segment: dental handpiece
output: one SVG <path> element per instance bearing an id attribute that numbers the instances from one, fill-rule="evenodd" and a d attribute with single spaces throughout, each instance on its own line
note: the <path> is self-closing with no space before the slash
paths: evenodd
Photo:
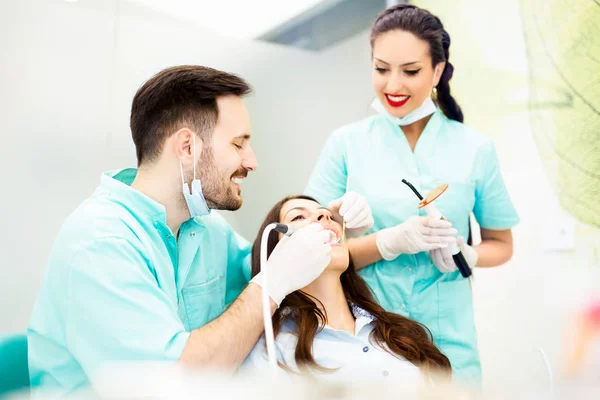
<path id="1" fill-rule="evenodd" d="M 416 195 L 421 201 L 418 208 L 423 208 L 430 217 L 436 219 L 446 219 L 432 203 L 447 189 L 448 185 L 442 185 L 430 192 L 425 200 L 412 184 L 404 179 L 401 181 L 406 184 Z M 452 256 L 455 263 L 462 276 L 466 278 L 470 277 L 472 275 L 472 271 L 460 249 L 457 243 L 453 243 L 451 249 Z"/>
<path id="2" fill-rule="evenodd" d="M 296 230 L 293 225 L 288 224 L 276 223 L 275 222 L 275 227 L 272 229 L 286 236 L 291 236 Z"/>

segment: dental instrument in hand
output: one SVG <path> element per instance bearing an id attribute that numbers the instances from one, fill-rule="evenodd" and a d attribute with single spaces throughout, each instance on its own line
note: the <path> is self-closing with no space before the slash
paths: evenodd
<path id="1" fill-rule="evenodd" d="M 274 333 L 271 314 L 270 315 L 271 306 L 268 287 L 268 272 L 266 267 L 267 263 L 267 248 L 269 239 L 269 235 L 273 230 L 287 236 L 292 236 L 299 228 L 292 225 L 279 223 L 272 223 L 265 228 L 262 235 L 261 242 L 260 256 L 261 262 L 261 273 L 263 277 L 262 284 L 262 302 L 264 329 L 264 333 L 268 360 L 272 373 L 276 372 L 278 366 L 276 357 Z M 336 239 L 336 243 L 340 242 L 342 238 Z M 331 234 L 335 236 L 333 232 Z"/>
<path id="2" fill-rule="evenodd" d="M 271 312 L 271 306 L 268 289 L 268 285 L 267 268 L 264 267 L 267 265 L 267 248 L 269 236 L 272 230 L 276 229 L 278 225 L 284 225 L 282 224 L 269 224 L 262 233 L 260 254 L 261 260 L 261 274 L 263 274 L 262 293 L 262 305 L 263 313 L 264 331 L 266 346 L 268 360 L 271 371 L 274 374 L 277 368 L 277 362 L 275 350 L 275 343 Z M 286 235 L 287 229 L 282 233 Z M 284 227 L 288 227 L 286 224 Z"/>
<path id="3" fill-rule="evenodd" d="M 410 188 L 421 201 L 418 206 L 419 209 L 424 209 L 430 217 L 437 219 L 444 219 L 444 216 L 437 210 L 433 204 L 433 202 L 443 194 L 449 185 L 445 184 L 439 186 L 427 194 L 428 195 L 424 198 L 411 183 L 404 179 L 401 181 Z M 458 269 L 463 277 L 467 278 L 472 275 L 472 271 L 465 259 L 457 243 L 453 243 L 451 250 L 453 259 Z"/>

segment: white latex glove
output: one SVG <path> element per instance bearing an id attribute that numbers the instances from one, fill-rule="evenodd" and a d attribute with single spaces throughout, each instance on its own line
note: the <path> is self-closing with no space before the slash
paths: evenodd
<path id="1" fill-rule="evenodd" d="M 344 196 L 329 203 L 327 208 L 332 212 L 334 220 L 341 224 L 345 219 L 346 225 L 346 235 L 348 238 L 357 237 L 365 233 L 372 227 L 374 222 L 371 209 L 367 202 L 365 197 L 355 192 L 347 192 Z"/>
<path id="2" fill-rule="evenodd" d="M 424 251 L 428 251 L 448 247 L 448 245 L 456 243 L 456 238 L 457 232 L 449 221 L 427 217 L 415 216 L 394 227 L 384 229 L 376 233 L 376 243 L 379 251 L 383 258 L 389 261 L 395 259 L 401 254 L 415 254 Z"/>
<path id="3" fill-rule="evenodd" d="M 457 267 L 452 256 L 452 246 L 445 248 L 432 250 L 429 254 L 432 261 L 439 271 L 443 273 L 453 272 L 457 270 Z M 478 259 L 478 255 L 475 249 L 465 243 L 464 237 L 460 236 L 457 239 L 457 243 L 467 263 L 472 270 L 475 266 Z"/>
<path id="4" fill-rule="evenodd" d="M 319 277 L 324 270 L 329 265 L 331 258 L 330 231 L 324 229 L 322 225 L 313 223 L 297 231 L 290 237 L 285 236 L 280 240 L 268 259 L 267 265 L 260 268 L 266 268 L 267 272 L 269 297 L 279 306 L 284 298 L 289 294 L 306 286 Z M 259 272 L 251 281 L 263 287 L 263 273 Z"/>

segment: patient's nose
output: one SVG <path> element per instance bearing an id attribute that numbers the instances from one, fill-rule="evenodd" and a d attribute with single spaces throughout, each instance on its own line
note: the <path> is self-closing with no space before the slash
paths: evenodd
<path id="1" fill-rule="evenodd" d="M 312 222 L 320 223 L 321 225 L 329 227 L 331 224 L 331 219 L 329 214 L 326 210 L 322 209 L 314 213 L 311 219 L 311 223 Z"/>

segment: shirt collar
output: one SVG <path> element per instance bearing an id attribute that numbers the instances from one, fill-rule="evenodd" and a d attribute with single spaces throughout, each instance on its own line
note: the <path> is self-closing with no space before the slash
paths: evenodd
<path id="1" fill-rule="evenodd" d="M 426 157 L 430 156 L 433 152 L 438 134 L 443 126 L 447 119 L 444 115 L 442 111 L 438 108 L 431 116 L 417 142 L 414 152 L 414 156 Z M 406 138 L 402 131 L 401 127 L 395 124 L 383 115 L 380 114 L 379 117 L 382 122 L 386 124 L 403 137 Z M 406 141 L 406 145 L 408 149 L 408 141 Z"/>
<path id="2" fill-rule="evenodd" d="M 355 335 L 358 335 L 361 330 L 366 326 L 370 324 L 377 319 L 371 314 L 357 305 L 349 301 L 349 303 L 352 312 L 356 320 L 355 323 Z"/>
<path id="3" fill-rule="evenodd" d="M 439 109 L 432 114 L 416 144 L 414 152 L 415 156 L 424 157 L 428 157 L 432 155 L 434 150 L 437 137 L 440 130 L 446 118 Z"/>
<path id="4" fill-rule="evenodd" d="M 352 313 L 355 319 L 355 335 L 358 335 L 361 330 L 376 320 L 376 318 L 371 314 L 357 305 L 350 301 L 348 301 Z M 291 313 L 291 309 L 288 307 L 281 309 L 281 315 L 284 317 L 288 317 Z"/>
<path id="5" fill-rule="evenodd" d="M 351 308 L 351 310 L 353 314 L 356 319 L 361 318 L 365 318 L 369 320 L 369 322 L 375 321 L 376 319 L 373 315 L 368 312 L 357 305 L 350 301 L 348 302 Z"/>
<path id="6" fill-rule="evenodd" d="M 376 319 L 373 315 L 368 312 L 357 305 L 350 301 L 348 301 L 349 306 L 351 307 L 351 311 L 353 315 L 356 319 L 360 318 L 364 318 L 369 320 L 369 322 L 375 321 Z M 291 309 L 288 307 L 286 307 L 281 310 L 281 315 L 285 317 L 291 314 Z"/>
<path id="7" fill-rule="evenodd" d="M 138 214 L 146 215 L 154 219 L 160 220 L 166 223 L 166 210 L 164 206 L 137 190 L 131 187 L 132 184 L 137 174 L 138 170 L 134 168 L 123 169 L 104 172 L 101 176 L 101 180 L 100 187 L 108 192 L 109 196 L 118 201 L 122 201 L 126 207 Z"/>

